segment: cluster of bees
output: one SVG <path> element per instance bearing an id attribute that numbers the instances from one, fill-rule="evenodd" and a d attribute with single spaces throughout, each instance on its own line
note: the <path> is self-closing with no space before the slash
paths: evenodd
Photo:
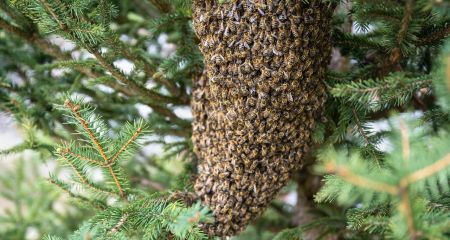
<path id="1" fill-rule="evenodd" d="M 193 15 L 193 26 L 200 41 L 200 49 L 204 56 L 206 69 L 203 76 L 194 80 L 192 108 L 194 116 L 193 133 L 194 150 L 200 159 L 195 189 L 202 202 L 210 207 L 215 217 L 215 222 L 203 226 L 207 233 L 214 236 L 227 236 L 234 235 L 241 231 L 254 219 L 261 214 L 280 189 L 286 184 L 293 169 L 301 166 L 302 158 L 308 150 L 315 121 L 321 114 L 326 95 L 323 80 L 331 51 L 330 34 L 330 23 L 333 7 L 321 0 L 299 1 L 275 0 L 231 0 L 222 4 L 217 0 L 194 0 Z"/>

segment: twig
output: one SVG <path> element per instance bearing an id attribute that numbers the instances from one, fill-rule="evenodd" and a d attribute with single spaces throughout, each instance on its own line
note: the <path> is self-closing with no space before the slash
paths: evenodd
<path id="1" fill-rule="evenodd" d="M 408 130 L 406 125 L 404 121 L 402 120 L 401 119 L 399 125 L 400 129 L 402 146 L 403 160 L 405 164 L 407 164 L 409 160 L 410 156 L 410 147 Z"/>
<path id="2" fill-rule="evenodd" d="M 450 35 L 450 24 L 447 23 L 445 26 L 440 29 L 431 32 L 427 32 L 426 35 L 420 38 L 419 39 L 416 44 L 416 46 L 423 46 L 431 44 L 439 41 L 443 39 L 444 39 Z"/>
<path id="3" fill-rule="evenodd" d="M 165 0 L 148 0 L 151 4 L 157 8 L 161 13 L 169 13 L 171 10 L 171 5 L 167 3 L 163 1 Z"/>
<path id="4" fill-rule="evenodd" d="M 397 47 L 393 49 L 391 53 L 389 58 L 390 62 L 390 64 L 396 64 L 402 57 L 402 55 L 401 46 L 407 34 L 409 26 L 411 21 L 413 9 L 413 4 L 414 4 L 413 0 L 406 0 L 405 7 L 403 15 L 401 22 L 400 30 L 397 36 Z"/>
<path id="5" fill-rule="evenodd" d="M 131 88 L 142 95 L 154 99 L 155 101 L 167 103 L 180 104 L 180 101 L 175 98 L 168 97 L 152 91 L 144 88 L 128 78 L 117 70 L 115 67 L 108 63 L 104 57 L 102 56 L 100 52 L 94 49 L 88 49 L 90 53 L 92 53 L 96 58 L 99 62 L 100 65 L 110 72 L 112 76 L 121 82 L 128 85 Z"/>
<path id="6" fill-rule="evenodd" d="M 30 33 L 26 32 L 21 29 L 10 24 L 1 18 L 0 19 L 0 27 L 6 31 L 18 36 L 32 44 L 45 53 L 56 58 L 56 59 L 65 61 L 71 59 L 70 55 L 63 52 L 57 47 L 49 42 L 38 35 L 34 33 Z M 150 107 L 157 113 L 168 118 L 175 124 L 187 129 L 191 127 L 189 122 L 180 118 L 169 109 L 166 107 L 156 103 L 146 94 L 138 96 L 142 102 Z M 128 96 L 132 96 L 136 94 L 129 88 L 118 83 L 114 82 L 109 82 L 105 84 L 123 93 Z M 74 69 L 88 76 L 94 78 L 98 78 L 102 75 L 87 68 L 78 67 Z"/>
<path id="7" fill-rule="evenodd" d="M 363 129 L 362 130 L 362 126 L 359 118 L 356 113 L 356 112 L 352 107 L 352 112 L 355 118 L 357 126 L 357 128 L 364 140 L 366 144 L 366 146 L 369 146 L 370 143 L 367 136 L 366 135 Z"/>
<path id="8" fill-rule="evenodd" d="M 125 223 L 128 218 L 128 214 L 126 213 L 125 213 L 114 227 L 110 230 L 109 234 L 113 234 L 119 231 Z"/>
<path id="9" fill-rule="evenodd" d="M 410 174 L 403 179 L 401 180 L 405 182 L 403 184 L 409 185 L 410 184 L 419 181 L 428 177 L 445 168 L 449 166 L 450 164 L 450 154 L 445 155 L 443 158 L 428 166 L 414 172 Z"/>
<path id="10" fill-rule="evenodd" d="M 71 151 L 70 150 L 69 148 L 65 148 L 60 150 L 61 152 L 61 153 L 70 155 L 77 158 L 81 159 L 94 164 L 97 165 L 102 165 L 102 163 L 96 160 L 80 155 L 75 153 Z"/>
<path id="11" fill-rule="evenodd" d="M 406 220 L 408 228 L 408 231 L 412 240 L 415 240 L 417 237 L 417 230 L 415 229 L 414 222 L 409 195 L 409 193 L 407 187 L 405 188 L 400 188 L 400 192 L 399 190 L 401 200 L 399 205 L 400 213 L 401 211 L 406 219 Z"/>
<path id="12" fill-rule="evenodd" d="M 82 183 L 89 187 L 93 190 L 99 192 L 109 195 L 113 196 L 117 196 L 117 194 L 97 187 L 92 184 L 82 175 L 72 162 L 71 162 L 63 155 L 60 156 L 65 160 L 66 163 L 70 165 L 70 166 Z"/>
<path id="13" fill-rule="evenodd" d="M 64 105 L 66 106 L 72 111 L 76 118 L 80 123 L 88 134 L 91 140 L 94 144 L 96 146 L 97 150 L 107 164 L 109 161 L 103 148 L 98 140 L 95 136 L 91 129 L 89 127 L 87 122 L 81 115 L 78 110 L 79 107 L 74 105 L 69 99 L 66 101 Z M 121 196 L 124 200 L 125 198 L 125 194 L 119 180 L 118 179 L 112 168 L 112 166 L 108 166 L 108 169 L 118 189 L 120 197 Z"/>
<path id="14" fill-rule="evenodd" d="M 120 155 L 121 154 L 125 151 L 130 144 L 137 138 L 143 129 L 142 128 L 138 128 L 132 136 L 117 152 L 108 162 L 108 164 L 113 164 Z"/>
<path id="15" fill-rule="evenodd" d="M 339 167 L 333 162 L 329 162 L 325 164 L 325 168 L 328 173 L 333 173 L 341 177 L 347 181 L 355 185 L 360 187 L 372 189 L 377 191 L 382 192 L 388 193 L 392 195 L 397 195 L 398 191 L 397 187 L 392 185 L 380 182 L 373 181 L 362 176 L 355 174 L 348 169 L 344 167 Z"/>

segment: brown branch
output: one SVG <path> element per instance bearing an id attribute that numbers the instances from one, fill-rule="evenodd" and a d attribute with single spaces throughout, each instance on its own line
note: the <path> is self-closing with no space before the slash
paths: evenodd
<path id="1" fill-rule="evenodd" d="M 435 43 L 443 39 L 444 39 L 450 35 L 450 24 L 446 24 L 446 26 L 440 29 L 432 31 L 433 32 L 427 32 L 426 36 L 420 37 L 416 44 L 416 46 L 423 46 Z"/>
<path id="2" fill-rule="evenodd" d="M 72 113 L 75 115 L 76 119 L 80 122 L 83 127 L 83 128 L 88 134 L 91 140 L 94 144 L 96 146 L 97 150 L 100 154 L 106 163 L 108 159 L 104 150 L 100 143 L 92 131 L 89 127 L 88 122 L 83 118 L 79 112 L 79 106 L 74 105 L 68 98 L 63 105 L 67 107 L 72 111 Z"/>
<path id="3" fill-rule="evenodd" d="M 355 118 L 357 126 L 357 128 L 364 140 L 366 144 L 367 147 L 370 143 L 368 139 L 368 138 L 364 132 L 364 129 L 363 131 L 362 126 L 360 120 L 357 115 L 355 110 L 352 107 L 352 112 Z"/>
<path id="4" fill-rule="evenodd" d="M 410 156 L 410 147 L 408 130 L 406 125 L 404 121 L 402 120 L 400 120 L 399 126 L 400 124 L 400 129 L 402 145 L 402 152 L 403 160 L 406 165 L 409 160 Z"/>
<path id="5" fill-rule="evenodd" d="M 58 60 L 71 60 L 71 56 L 63 52 L 56 46 L 52 44 L 37 34 L 35 33 L 27 32 L 11 24 L 0 18 L 0 27 L 8 32 L 18 36 L 35 46 L 39 49 L 46 54 L 54 57 Z M 142 89 L 143 88 L 133 89 L 116 82 L 109 82 L 105 84 L 123 93 L 128 96 L 132 96 L 136 93 L 140 94 L 139 100 L 153 109 L 157 113 L 163 116 L 167 117 L 174 123 L 187 129 L 190 127 L 190 123 L 187 121 L 180 118 L 169 109 L 166 107 L 161 105 L 150 98 L 146 90 L 143 94 Z M 98 78 L 103 75 L 99 73 L 86 68 L 78 67 L 74 69 L 92 78 Z M 133 92 L 134 90 L 138 90 L 137 92 Z M 179 105 L 180 103 L 186 101 L 180 101 Z"/>
<path id="6" fill-rule="evenodd" d="M 412 240 L 413 240 L 417 239 L 418 235 L 418 233 L 414 225 L 414 220 L 412 212 L 411 206 L 408 189 L 406 188 L 400 188 L 400 198 L 401 200 L 399 205 L 399 209 L 406 219 L 408 230 L 409 233 Z"/>
<path id="7" fill-rule="evenodd" d="M 95 136 L 91 129 L 90 129 L 86 120 L 84 120 L 78 110 L 79 110 L 79 106 L 75 106 L 69 99 L 67 99 L 64 105 L 68 107 L 73 113 L 77 119 L 83 127 L 83 128 L 88 134 L 91 140 L 94 144 L 96 146 L 97 150 L 100 154 L 106 163 L 108 163 L 109 162 L 105 152 L 103 148 L 98 140 Z M 112 166 L 108 166 L 108 169 L 117 187 L 120 196 L 125 199 L 125 194 L 117 177 L 112 168 Z"/>
<path id="8" fill-rule="evenodd" d="M 389 58 L 390 62 L 390 64 L 396 64 L 402 57 L 401 46 L 407 34 L 410 24 L 412 17 L 413 8 L 414 2 L 413 0 L 406 0 L 405 7 L 402 20 L 401 23 L 400 30 L 397 36 L 397 47 L 393 49 Z"/>
<path id="9" fill-rule="evenodd" d="M 48 2 L 44 0 L 40 0 L 44 7 L 53 18 L 58 24 L 61 30 L 63 30 L 63 31 L 67 29 L 65 24 L 61 21 Z"/>
<path id="10" fill-rule="evenodd" d="M 128 214 L 126 213 L 125 213 L 114 227 L 110 230 L 109 234 L 113 234 L 120 230 L 121 228 L 125 223 L 128 218 Z"/>
<path id="11" fill-rule="evenodd" d="M 334 162 L 329 162 L 325 164 L 326 172 L 335 174 L 341 177 L 345 180 L 353 184 L 354 185 L 375 190 L 381 192 L 388 193 L 392 195 L 397 195 L 398 191 L 397 187 L 392 185 L 380 182 L 376 182 L 356 174 L 352 172 L 346 168 L 337 166 Z"/>
<path id="12" fill-rule="evenodd" d="M 165 0 L 148 0 L 151 4 L 157 8 L 161 13 L 169 13 L 171 10 L 171 5 L 167 3 L 163 1 Z"/>
<path id="13" fill-rule="evenodd" d="M 416 171 L 412 173 L 405 177 L 402 181 L 404 181 L 403 185 L 408 185 L 426 178 L 447 167 L 450 165 L 450 154 L 448 154 L 441 159 L 426 167 Z"/>
<path id="14" fill-rule="evenodd" d="M 114 163 L 120 155 L 121 154 L 125 151 L 128 147 L 139 135 L 143 129 L 142 128 L 138 128 L 132 136 L 117 152 L 109 161 L 108 164 L 114 164 Z"/>
<path id="15" fill-rule="evenodd" d="M 60 150 L 61 152 L 62 153 L 67 154 L 69 155 L 77 158 L 80 159 L 87 161 L 96 165 L 102 165 L 102 163 L 96 160 L 80 155 L 75 153 L 71 151 L 70 150 L 69 148 L 65 148 Z"/>

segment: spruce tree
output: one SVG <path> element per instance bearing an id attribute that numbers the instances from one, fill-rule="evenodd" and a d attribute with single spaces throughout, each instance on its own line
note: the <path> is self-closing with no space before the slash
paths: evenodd
<path id="1" fill-rule="evenodd" d="M 450 10 L 450 4 L 445 1 L 414 0 L 352 1 L 316 0 L 125 0 L 2 0 L 0 4 L 0 111 L 12 117 L 23 133 L 23 143 L 0 151 L 3 157 L 16 157 L 14 169 L 0 173 L 0 199 L 11 202 L 12 208 L 0 214 L 0 239 L 25 239 L 33 228 L 44 239 L 334 239 L 450 239 Z M 39 168 L 55 160 L 58 166 L 47 176 L 38 173 Z M 162 151 L 152 155 L 147 148 L 156 145 L 162 146 Z M 54 210 L 61 197 L 68 211 Z M 192 109 L 192 118 L 182 113 Z"/>

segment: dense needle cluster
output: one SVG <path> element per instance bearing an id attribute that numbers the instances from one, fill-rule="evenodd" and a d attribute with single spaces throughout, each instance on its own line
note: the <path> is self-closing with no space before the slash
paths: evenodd
<path id="1" fill-rule="evenodd" d="M 205 59 L 206 70 L 204 76 L 194 82 L 194 87 L 192 108 L 194 113 L 193 138 L 195 150 L 201 161 L 198 167 L 199 174 L 194 188 L 204 204 L 208 205 L 215 215 L 216 223 L 205 226 L 208 235 L 225 236 L 233 235 L 242 230 L 251 220 L 260 215 L 279 190 L 289 179 L 291 171 L 300 166 L 310 144 L 312 132 L 325 100 L 325 88 L 322 82 L 329 59 L 330 51 L 330 20 L 333 8 L 330 4 L 322 1 L 311 1 L 304 3 L 297 1 L 267 0 L 242 1 L 238 0 L 221 3 L 215 1 L 195 0 L 193 10 L 195 31 L 201 42 L 200 47 Z"/>

